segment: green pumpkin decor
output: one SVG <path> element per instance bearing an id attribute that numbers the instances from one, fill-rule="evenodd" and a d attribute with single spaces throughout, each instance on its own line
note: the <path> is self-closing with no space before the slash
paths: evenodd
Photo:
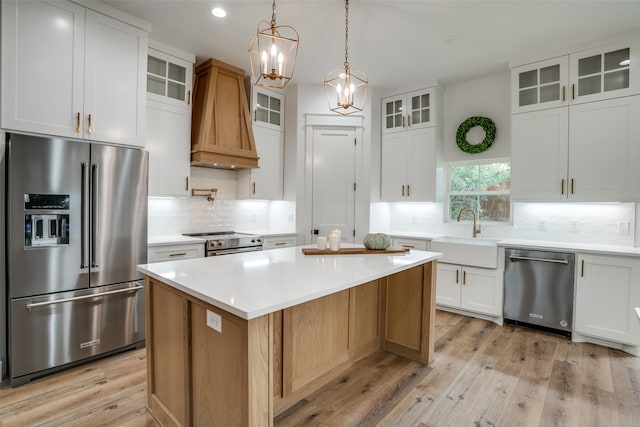
<path id="1" fill-rule="evenodd" d="M 368 249 L 375 250 L 382 250 L 387 249 L 390 245 L 390 240 L 389 236 L 383 233 L 370 233 L 365 236 L 363 242 L 364 246 Z"/>

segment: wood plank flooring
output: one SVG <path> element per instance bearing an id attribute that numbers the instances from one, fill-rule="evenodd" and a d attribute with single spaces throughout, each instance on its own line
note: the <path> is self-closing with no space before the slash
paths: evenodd
<path id="1" fill-rule="evenodd" d="M 510 326 L 501 327 L 489 322 L 440 311 L 436 314 L 436 360 L 428 367 L 381 351 L 361 361 L 350 371 L 278 416 L 275 421 L 276 426 L 600 426 L 640 426 L 640 359 L 620 351 L 594 345 L 573 343 L 561 337 L 533 330 Z M 14 389 L 3 383 L 0 387 L 0 426 L 155 426 L 154 420 L 146 411 L 146 355 L 143 349 L 128 352 L 68 370 Z"/>

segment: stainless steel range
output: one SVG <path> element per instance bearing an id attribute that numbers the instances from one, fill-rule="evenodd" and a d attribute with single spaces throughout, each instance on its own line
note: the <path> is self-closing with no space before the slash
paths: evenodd
<path id="1" fill-rule="evenodd" d="M 183 235 L 194 237 L 198 237 L 206 239 L 205 250 L 206 257 L 213 256 L 224 255 L 236 253 L 258 251 L 262 250 L 262 236 L 242 233 L 238 233 L 231 231 L 222 231 L 218 232 L 186 233 Z"/>

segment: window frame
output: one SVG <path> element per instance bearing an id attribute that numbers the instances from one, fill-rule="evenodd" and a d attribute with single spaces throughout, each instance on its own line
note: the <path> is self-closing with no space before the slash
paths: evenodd
<path id="1" fill-rule="evenodd" d="M 490 159 L 451 161 L 446 163 L 445 168 L 445 191 L 443 203 L 443 214 L 445 223 L 453 223 L 457 221 L 450 218 L 450 198 L 452 194 L 451 189 L 451 168 L 461 166 L 476 166 L 497 163 L 507 163 L 511 168 L 511 158 L 492 158 Z M 454 195 L 476 195 L 476 196 L 489 194 L 490 195 L 509 195 L 509 219 L 504 221 L 491 221 L 481 220 L 478 214 L 477 224 L 494 225 L 513 225 L 513 207 L 514 203 L 510 196 L 510 189 L 501 191 L 487 192 L 470 191 L 466 192 L 454 192 Z M 460 223 L 471 223 L 471 220 L 461 219 Z"/>

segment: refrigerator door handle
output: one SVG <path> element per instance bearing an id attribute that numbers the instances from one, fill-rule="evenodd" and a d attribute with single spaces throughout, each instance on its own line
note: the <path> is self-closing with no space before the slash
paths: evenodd
<path id="1" fill-rule="evenodd" d="M 99 176 L 98 164 L 92 164 L 92 210 L 91 245 L 91 267 L 94 268 L 100 267 L 97 261 L 99 259 L 97 238 L 99 234 L 99 216 L 98 212 L 99 208 L 99 197 L 98 193 L 99 185 L 98 175 Z"/>
<path id="2" fill-rule="evenodd" d="M 88 176 L 87 163 L 83 162 L 81 166 L 82 173 L 81 180 L 82 178 L 81 186 L 82 184 L 81 193 L 81 263 L 80 268 L 85 269 L 89 267 L 88 262 L 88 255 L 87 248 L 88 250 L 89 229 L 88 231 L 89 223 L 89 199 Z"/>
<path id="3" fill-rule="evenodd" d="M 34 308 L 43 306 L 47 306 L 57 304 L 68 302 L 88 299 L 129 292 L 136 292 L 139 290 L 143 289 L 143 286 L 135 286 L 122 289 L 81 296 L 48 301 L 41 302 L 37 303 L 27 303 L 25 307 L 30 311 Z"/>

